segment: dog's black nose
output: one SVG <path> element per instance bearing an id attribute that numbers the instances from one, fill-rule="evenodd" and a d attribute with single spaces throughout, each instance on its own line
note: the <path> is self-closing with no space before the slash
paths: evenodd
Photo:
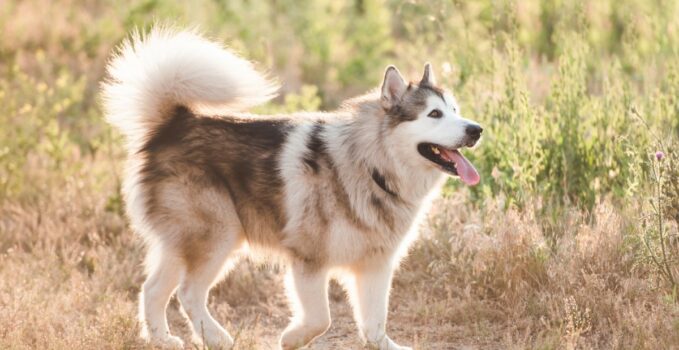
<path id="1" fill-rule="evenodd" d="M 467 135 L 475 139 L 479 139 L 483 130 L 479 125 L 473 124 L 471 124 L 466 127 L 465 131 Z"/>

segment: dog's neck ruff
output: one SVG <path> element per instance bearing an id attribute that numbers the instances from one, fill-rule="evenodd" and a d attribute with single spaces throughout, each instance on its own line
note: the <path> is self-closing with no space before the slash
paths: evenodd
<path id="1" fill-rule="evenodd" d="M 398 194 L 388 187 L 385 177 L 375 168 L 373 168 L 371 176 L 374 182 L 385 192 L 389 195 L 395 198 L 398 198 Z"/>

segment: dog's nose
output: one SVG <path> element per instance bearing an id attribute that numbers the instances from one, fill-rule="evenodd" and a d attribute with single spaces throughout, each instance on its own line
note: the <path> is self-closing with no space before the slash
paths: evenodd
<path id="1" fill-rule="evenodd" d="M 479 139 L 483 130 L 480 125 L 472 124 L 471 124 L 466 127 L 465 131 L 468 136 L 473 138 L 475 139 Z"/>

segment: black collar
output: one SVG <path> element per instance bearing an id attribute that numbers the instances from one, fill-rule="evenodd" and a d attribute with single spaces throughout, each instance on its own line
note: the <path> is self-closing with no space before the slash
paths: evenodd
<path id="1" fill-rule="evenodd" d="M 386 181 L 385 177 L 375 168 L 373 168 L 372 173 L 372 178 L 377 185 L 384 191 L 391 196 L 396 198 L 398 197 L 397 193 L 390 189 L 387 184 Z"/>

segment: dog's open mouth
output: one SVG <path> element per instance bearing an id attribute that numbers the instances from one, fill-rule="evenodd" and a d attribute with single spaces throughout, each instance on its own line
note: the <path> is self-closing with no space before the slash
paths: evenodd
<path id="1" fill-rule="evenodd" d="M 480 177 L 477 171 L 471 163 L 456 149 L 449 149 L 439 145 L 431 143 L 420 143 L 417 147 L 419 152 L 423 157 L 436 164 L 442 171 L 455 176 L 459 176 L 464 183 L 471 186 L 478 184 L 480 180 Z"/>

